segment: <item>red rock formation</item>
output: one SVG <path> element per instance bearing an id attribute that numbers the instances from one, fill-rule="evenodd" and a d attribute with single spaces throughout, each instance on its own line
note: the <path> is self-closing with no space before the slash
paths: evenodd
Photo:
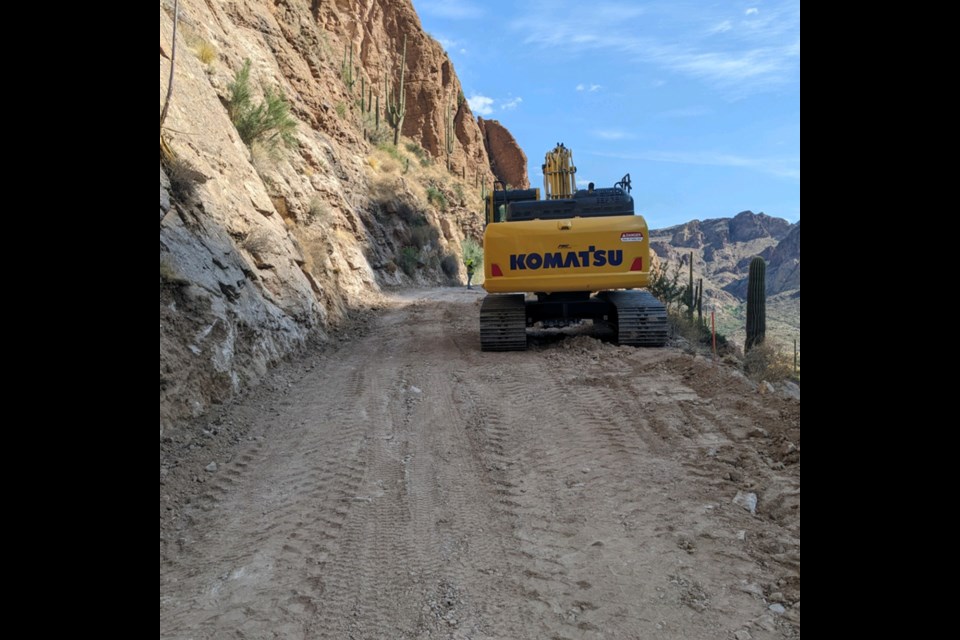
<path id="1" fill-rule="evenodd" d="M 392 83 L 393 91 L 397 89 L 398 71 L 405 35 L 407 39 L 406 72 L 405 76 L 406 114 L 401 133 L 418 142 L 432 156 L 446 162 L 446 130 L 444 119 L 449 111 L 454 121 L 455 144 L 449 160 L 452 173 L 472 179 L 478 174 L 481 181 L 490 180 L 490 164 L 480 130 L 463 95 L 463 91 L 451 61 L 441 45 L 424 31 L 410 0 L 339 0 L 334 3 L 324 3 L 318 10 L 318 23 L 332 35 L 354 45 L 355 63 L 375 95 L 383 96 L 385 78 Z"/>
<path id="2" fill-rule="evenodd" d="M 510 185 L 514 188 L 530 188 L 527 172 L 527 157 L 510 132 L 497 121 L 478 118 L 479 129 L 483 137 L 492 170 L 497 179 Z"/>

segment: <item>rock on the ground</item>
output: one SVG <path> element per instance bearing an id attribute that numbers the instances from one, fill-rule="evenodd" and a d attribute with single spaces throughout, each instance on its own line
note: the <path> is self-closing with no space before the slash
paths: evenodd
<path id="1" fill-rule="evenodd" d="M 780 386 L 780 395 L 783 397 L 797 400 L 801 400 L 801 393 L 800 386 L 793 382 L 788 380 L 781 383 Z"/>
<path id="2" fill-rule="evenodd" d="M 757 495 L 752 492 L 746 492 L 738 491 L 732 502 L 746 509 L 752 514 L 756 514 L 757 502 Z"/>

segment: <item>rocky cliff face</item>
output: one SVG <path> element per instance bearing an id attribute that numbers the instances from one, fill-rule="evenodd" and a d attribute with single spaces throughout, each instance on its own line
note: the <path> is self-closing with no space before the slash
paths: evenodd
<path id="1" fill-rule="evenodd" d="M 498 180 L 516 189 L 525 189 L 530 187 L 527 171 L 527 157 L 516 141 L 512 134 L 497 121 L 478 118 L 478 123 L 490 160 L 490 166 Z"/>
<path id="2" fill-rule="evenodd" d="M 161 137 L 170 153 L 162 156 L 160 175 L 160 319 L 161 431 L 257 381 L 269 366 L 345 319 L 352 310 L 377 304 L 380 286 L 461 281 L 464 275 L 459 257 L 462 239 L 482 233 L 478 186 L 493 179 L 482 133 L 465 100 L 451 62 L 437 42 L 424 33 L 409 0 L 268 1 L 237 0 L 227 3 L 181 0 L 173 97 Z M 246 59 L 251 60 L 251 90 L 258 101 L 266 88 L 276 88 L 288 98 L 297 126 L 295 147 L 275 152 L 242 143 L 225 110 L 230 84 Z M 406 81 L 407 111 L 400 145 L 379 148 L 369 141 L 385 138 L 360 107 L 360 88 L 384 101 L 384 81 L 396 83 L 404 36 L 407 40 Z M 162 105 L 170 69 L 173 37 L 172 0 L 160 0 L 160 100 Z M 353 88 L 342 77 L 344 51 L 354 50 Z M 445 135 L 448 106 L 456 139 L 448 160 Z"/>
<path id="3" fill-rule="evenodd" d="M 479 127 L 470 110 L 450 59 L 439 43 L 423 31 L 420 21 L 409 0 L 339 0 L 335 2 L 318 2 L 316 12 L 323 42 L 336 43 L 342 58 L 343 44 L 353 45 L 360 76 L 375 95 L 383 95 L 384 81 L 389 81 L 394 91 L 405 38 L 407 71 L 405 77 L 407 99 L 402 134 L 419 143 L 432 157 L 446 159 L 446 119 L 448 112 L 453 120 L 454 148 L 450 155 L 451 172 L 474 181 L 477 174 L 482 178 L 490 175 L 490 165 Z"/>
<path id="4" fill-rule="evenodd" d="M 779 288 L 775 280 L 771 280 L 769 269 L 789 262 L 799 268 L 799 222 L 793 225 L 785 220 L 744 210 L 733 217 L 691 221 L 682 225 L 651 231 L 651 247 L 662 259 L 673 260 L 687 255 L 694 249 L 695 264 L 717 289 L 725 288 L 739 296 L 734 290 L 742 278 L 746 276 L 751 258 L 759 255 L 768 261 L 768 294 L 774 295 L 792 287 L 789 283 L 781 282 L 785 288 Z M 799 272 L 794 282 L 799 288 Z"/>

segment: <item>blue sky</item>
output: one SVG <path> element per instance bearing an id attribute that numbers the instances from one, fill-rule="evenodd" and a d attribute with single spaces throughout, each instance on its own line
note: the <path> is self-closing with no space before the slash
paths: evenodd
<path id="1" fill-rule="evenodd" d="M 531 184 L 542 187 L 541 166 L 545 152 L 561 141 L 574 150 L 578 182 L 609 186 L 630 172 L 636 208 L 654 229 L 691 220 L 730 216 L 746 209 L 796 221 L 800 216 L 800 6 L 795 0 L 622 2 L 466 0 L 412 0 L 425 29 L 448 51 L 474 113 L 504 123 L 528 155 Z"/>

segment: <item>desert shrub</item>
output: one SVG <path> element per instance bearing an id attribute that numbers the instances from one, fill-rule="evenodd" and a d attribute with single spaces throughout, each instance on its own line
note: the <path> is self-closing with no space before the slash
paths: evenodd
<path id="1" fill-rule="evenodd" d="M 441 211 L 446 211 L 447 201 L 445 194 L 435 186 L 429 186 L 426 191 L 428 201 L 435 206 Z"/>
<path id="2" fill-rule="evenodd" d="M 249 234 L 245 239 L 243 243 L 243 247 L 252 254 L 261 255 L 268 253 L 272 245 L 270 233 L 262 229 L 258 229 Z"/>
<path id="3" fill-rule="evenodd" d="M 199 172 L 187 161 L 179 156 L 173 155 L 164 162 L 171 185 L 171 192 L 181 200 L 190 200 L 196 193 L 197 186 L 204 180 L 204 176 Z"/>
<path id="4" fill-rule="evenodd" d="M 419 260 L 420 252 L 416 247 L 406 246 L 401 249 L 399 260 L 399 265 L 406 275 L 412 277 L 416 270 Z"/>
<path id="5" fill-rule="evenodd" d="M 681 270 L 680 261 L 676 262 L 671 272 L 665 260 L 659 260 L 652 264 L 650 280 L 648 290 L 669 308 L 676 302 L 678 306 L 684 295 L 686 287 L 680 284 Z"/>
<path id="6" fill-rule="evenodd" d="M 377 128 L 374 114 L 368 112 L 363 114 L 363 123 L 366 139 L 371 143 L 378 147 L 388 144 L 390 137 L 390 129 L 383 123 Z"/>
<path id="7" fill-rule="evenodd" d="M 752 380 L 759 381 L 765 380 L 772 383 L 781 381 L 789 378 L 793 375 L 792 353 L 790 357 L 771 345 L 764 343 L 753 347 L 744 355 L 743 364 L 744 373 Z"/>
<path id="8" fill-rule="evenodd" d="M 399 162 L 403 162 L 403 157 L 397 147 L 392 144 L 385 142 L 379 145 L 378 144 L 378 149 L 386 153 L 393 158 Z"/>
<path id="9" fill-rule="evenodd" d="M 210 65 L 217 60 L 217 51 L 214 45 L 208 41 L 203 39 L 198 40 L 193 48 L 194 53 L 201 62 L 206 65 Z"/>
<path id="10" fill-rule="evenodd" d="M 407 150 L 416 156 L 421 166 L 426 167 L 431 164 L 431 159 L 426 150 L 416 143 L 412 142 L 407 142 L 405 146 Z"/>
<path id="11" fill-rule="evenodd" d="M 326 220 L 329 216 L 329 212 L 327 207 L 323 200 L 318 196 L 313 196 L 308 203 L 307 214 L 307 219 L 309 223 Z"/>

